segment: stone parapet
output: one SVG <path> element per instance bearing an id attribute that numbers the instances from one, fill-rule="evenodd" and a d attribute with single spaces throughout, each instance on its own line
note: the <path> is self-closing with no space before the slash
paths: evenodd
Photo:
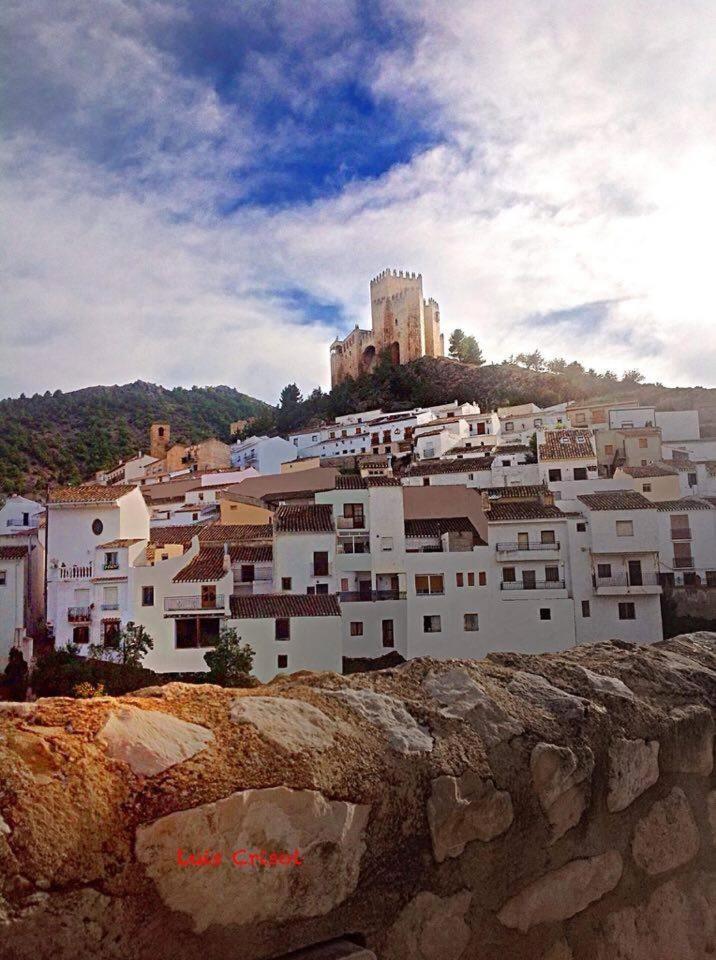
<path id="1" fill-rule="evenodd" d="M 706 960 L 716 943 L 716 783 L 714 779 L 714 709 L 716 705 L 716 634 L 697 633 L 638 647 L 615 641 L 542 656 L 499 652 L 479 661 L 419 659 L 385 671 L 348 675 L 300 673 L 247 691 L 174 683 L 114 699 L 44 698 L 32 704 L 0 704 L 0 959 L 5 960 L 120 960 L 205 960 L 209 958 L 343 960 Z"/>

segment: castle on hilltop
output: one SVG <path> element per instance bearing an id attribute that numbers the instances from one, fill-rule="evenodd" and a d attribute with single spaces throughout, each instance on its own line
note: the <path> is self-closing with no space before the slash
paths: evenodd
<path id="1" fill-rule="evenodd" d="M 440 316 L 438 304 L 434 299 L 423 299 L 422 275 L 400 270 L 387 269 L 370 282 L 372 329 L 366 330 L 355 327 L 344 340 L 335 339 L 330 348 L 332 387 L 349 377 L 356 377 L 363 373 L 370 373 L 374 369 L 378 356 L 383 350 L 389 349 L 393 364 L 405 363 L 425 356 L 438 357 L 444 355 L 444 339 L 440 331 Z"/>

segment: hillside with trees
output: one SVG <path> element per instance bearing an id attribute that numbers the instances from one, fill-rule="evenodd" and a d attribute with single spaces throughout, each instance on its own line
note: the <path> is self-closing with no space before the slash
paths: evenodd
<path id="1" fill-rule="evenodd" d="M 294 382 L 284 387 L 274 407 L 225 386 L 168 389 L 139 381 L 125 386 L 93 387 L 63 395 L 60 391 L 0 402 L 0 492 L 42 492 L 47 481 L 75 483 L 147 447 L 149 424 L 156 420 L 170 422 L 173 440 L 191 442 L 213 436 L 227 441 L 230 421 L 254 417 L 242 435 L 281 433 L 328 422 L 345 413 L 381 408 L 389 412 L 451 402 L 476 401 L 483 410 L 531 401 L 542 408 L 565 400 L 598 399 L 632 399 L 661 410 L 698 409 L 703 436 L 716 436 L 716 388 L 671 388 L 646 382 L 638 370 L 626 371 L 620 378 L 610 371 L 599 372 L 560 358 L 546 360 L 539 351 L 515 355 L 500 363 L 486 364 L 476 340 L 456 329 L 450 338 L 449 358 L 425 358 L 395 368 L 387 355 L 381 356 L 373 373 L 343 382 L 328 392 L 316 387 L 305 399 Z"/>
<path id="2" fill-rule="evenodd" d="M 76 483 L 89 477 L 95 472 L 147 448 L 150 423 L 164 420 L 171 425 L 172 439 L 190 443 L 213 436 L 229 441 L 229 422 L 257 415 L 268 408 L 266 404 L 226 386 L 165 389 L 160 386 L 138 381 L 120 386 L 97 386 L 66 393 L 60 391 L 0 401 L 0 493 L 44 491 L 46 482 Z"/>
<path id="3" fill-rule="evenodd" d="M 699 409 L 703 436 L 716 436 L 716 388 L 671 388 L 658 384 L 647 384 L 638 370 L 628 370 L 620 377 L 609 371 L 602 373 L 562 359 L 546 361 L 539 352 L 517 355 L 497 364 L 484 364 L 481 350 L 472 337 L 456 336 L 457 330 L 450 340 L 450 353 L 474 356 L 476 362 L 464 362 L 454 358 L 425 358 L 400 366 L 392 366 L 387 355 L 381 356 L 374 373 L 345 381 L 326 393 L 318 387 L 304 399 L 295 383 L 283 388 L 277 407 L 267 409 L 249 429 L 250 433 L 282 433 L 331 420 L 346 413 L 381 408 L 387 412 L 458 401 L 476 401 L 483 411 L 530 401 L 543 408 L 566 400 L 597 399 L 630 399 L 662 410 Z"/>

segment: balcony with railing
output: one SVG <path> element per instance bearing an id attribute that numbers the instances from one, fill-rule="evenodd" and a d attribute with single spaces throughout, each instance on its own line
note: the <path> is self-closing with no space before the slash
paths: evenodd
<path id="1" fill-rule="evenodd" d="M 552 590 L 566 590 L 565 581 L 562 579 L 553 580 L 502 581 L 500 585 L 502 591 L 529 591 Z"/>
<path id="2" fill-rule="evenodd" d="M 116 601 L 112 602 L 105 602 L 101 603 L 101 611 L 117 611 L 120 607 L 119 602 Z"/>
<path id="3" fill-rule="evenodd" d="M 107 561 L 102 564 L 102 571 L 114 571 L 119 570 L 120 566 L 119 561 Z"/>
<path id="4" fill-rule="evenodd" d="M 404 591 L 389 589 L 383 589 L 381 590 L 359 591 L 340 592 L 339 597 L 342 602 L 370 602 L 396 600 L 406 600 L 406 592 Z"/>
<path id="5" fill-rule="evenodd" d="M 223 595 L 217 595 L 213 597 L 199 596 L 190 596 L 170 597 L 164 598 L 164 610 L 169 613 L 177 612 L 215 613 L 218 611 L 223 611 L 225 606 L 225 599 Z"/>
<path id="6" fill-rule="evenodd" d="M 74 606 L 68 608 L 68 622 L 75 623 L 85 623 L 91 620 L 91 606 Z"/>
<path id="7" fill-rule="evenodd" d="M 349 534 L 340 538 L 335 549 L 337 554 L 366 554 L 370 553 L 370 541 L 367 534 Z"/>
<path id="8" fill-rule="evenodd" d="M 557 558 L 560 550 L 560 541 L 545 542 L 536 540 L 528 541 L 524 540 L 515 542 L 497 542 L 496 547 L 496 553 L 504 555 L 496 559 L 508 559 L 512 562 L 516 559 L 535 559 L 535 554 L 538 554 L 540 558 L 545 560 Z"/>
<path id="9" fill-rule="evenodd" d="M 692 540 L 692 534 L 689 526 L 681 526 L 679 527 L 672 527 L 670 532 L 671 540 Z"/>
<path id="10" fill-rule="evenodd" d="M 601 596 L 625 594 L 656 594 L 661 593 L 661 584 L 657 573 L 647 572 L 631 575 L 626 572 L 607 577 L 600 577 L 593 574 L 593 584 L 596 594 Z"/>
<path id="11" fill-rule="evenodd" d="M 336 527 L 338 531 L 365 530 L 366 526 L 365 517 L 352 517 L 338 516 L 336 519 Z"/>
<path id="12" fill-rule="evenodd" d="M 93 575 L 93 563 L 86 564 L 73 564 L 69 566 L 61 564 L 58 568 L 59 579 L 65 581 L 79 579 L 90 579 Z"/>

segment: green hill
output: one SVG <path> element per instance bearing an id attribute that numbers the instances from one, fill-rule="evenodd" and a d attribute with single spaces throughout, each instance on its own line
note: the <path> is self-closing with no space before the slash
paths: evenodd
<path id="1" fill-rule="evenodd" d="M 0 492 L 42 492 L 47 481 L 74 483 L 86 479 L 96 471 L 147 448 L 149 426 L 154 421 L 165 421 L 171 424 L 173 440 L 191 442 L 212 436 L 228 440 L 229 422 L 263 413 L 268 405 L 226 386 L 165 389 L 160 386 L 139 381 L 119 386 L 96 386 L 68 393 L 57 392 L 0 401 Z"/>
<path id="2" fill-rule="evenodd" d="M 476 401 L 483 410 L 531 401 L 542 407 L 572 399 L 633 399 L 661 410 L 698 409 L 703 436 L 716 436 L 716 388 L 669 388 L 659 384 L 645 384 L 584 369 L 579 363 L 561 363 L 558 372 L 531 369 L 513 362 L 476 366 L 445 358 L 426 358 L 394 368 L 384 356 L 373 374 L 344 382 L 327 393 L 318 388 L 304 399 L 294 384 L 284 388 L 276 408 L 224 386 L 168 389 L 141 381 L 121 386 L 97 386 L 65 394 L 61 393 L 0 401 L 0 492 L 42 492 L 47 481 L 76 483 L 148 446 L 148 429 L 153 420 L 170 422 L 173 440 L 192 442 L 212 436 L 228 440 L 228 423 L 251 416 L 257 417 L 250 432 L 281 433 L 331 420 L 346 413 L 378 408 L 395 411 L 456 401 Z"/>

